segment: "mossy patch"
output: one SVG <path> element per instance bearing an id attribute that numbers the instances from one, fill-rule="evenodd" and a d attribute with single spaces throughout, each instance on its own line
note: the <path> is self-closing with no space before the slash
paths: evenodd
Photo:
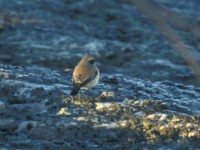
<path id="1" fill-rule="evenodd" d="M 167 143 L 169 144 L 173 142 L 181 143 L 188 142 L 197 142 L 200 138 L 200 120 L 199 116 L 194 115 L 190 116 L 184 114 L 180 114 L 175 112 L 170 112 L 166 104 L 156 100 L 146 100 L 142 101 L 138 100 L 126 100 L 122 102 L 108 102 L 98 101 L 93 98 L 75 97 L 77 98 L 69 98 L 65 99 L 66 103 L 66 106 L 71 107 L 72 105 L 74 109 L 78 110 L 80 115 L 82 116 L 87 114 L 90 119 L 88 120 L 81 120 L 89 124 L 91 128 L 86 128 L 87 132 L 85 134 L 86 138 L 89 133 L 91 137 L 91 131 L 96 133 L 101 140 L 103 134 L 104 134 L 105 130 L 102 130 L 102 127 L 106 127 L 106 132 L 114 132 L 117 136 L 115 140 L 121 143 L 125 143 L 130 146 L 134 143 L 143 142 L 151 144 L 158 143 Z"/>

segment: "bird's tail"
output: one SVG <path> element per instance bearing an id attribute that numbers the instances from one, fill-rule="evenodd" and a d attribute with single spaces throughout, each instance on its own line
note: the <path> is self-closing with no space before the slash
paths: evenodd
<path id="1" fill-rule="evenodd" d="M 74 96 L 75 95 L 79 92 L 80 88 L 80 84 L 74 84 L 74 86 L 71 92 L 71 95 Z"/>

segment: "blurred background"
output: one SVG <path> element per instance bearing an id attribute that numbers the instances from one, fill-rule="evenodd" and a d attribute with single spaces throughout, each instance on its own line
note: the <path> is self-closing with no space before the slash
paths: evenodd
<path id="1" fill-rule="evenodd" d="M 196 0 L 184 0 L 180 1 L 174 0 L 169 1 L 165 0 L 132 0 L 126 1 L 118 0 L 110 1 L 104 0 L 100 1 L 96 0 L 60 0 L 56 1 L 52 0 L 8 0 L 0 0 L 0 63 L 21 66 L 37 65 L 57 70 L 63 70 L 67 68 L 73 68 L 81 57 L 86 54 L 90 54 L 97 57 L 97 64 L 100 68 L 100 72 L 109 74 L 114 73 L 120 73 L 132 75 L 134 77 L 156 81 L 170 80 L 183 83 L 196 85 L 200 75 L 199 71 L 200 31 L 199 27 L 200 21 L 200 1 Z"/>

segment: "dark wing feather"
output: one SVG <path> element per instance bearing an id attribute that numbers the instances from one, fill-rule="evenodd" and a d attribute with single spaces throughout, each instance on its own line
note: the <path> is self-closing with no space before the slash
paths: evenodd
<path id="1" fill-rule="evenodd" d="M 80 88 L 84 86 L 93 79 L 91 78 L 86 79 L 85 81 L 81 83 L 77 82 L 75 83 L 73 79 L 73 88 L 71 92 L 71 95 L 76 95 L 80 89 Z"/>
<path id="2" fill-rule="evenodd" d="M 77 94 L 80 89 L 80 84 L 78 83 L 74 83 L 73 90 L 72 88 L 71 95 L 73 96 Z"/>
<path id="3" fill-rule="evenodd" d="M 98 73 L 98 71 L 96 72 L 95 73 L 92 77 L 87 78 L 82 82 L 78 82 L 80 81 L 81 81 L 85 78 L 82 77 L 85 77 L 81 75 L 75 76 L 75 79 L 73 79 L 73 88 L 71 94 L 72 95 L 76 95 L 80 89 L 82 87 L 83 87 L 88 83 L 95 78 Z M 76 80 L 77 82 L 75 82 Z"/>
<path id="4" fill-rule="evenodd" d="M 92 80 L 97 76 L 98 72 L 95 72 L 95 75 L 87 79 L 79 85 L 81 86 L 79 87 L 83 87 L 84 86 Z"/>

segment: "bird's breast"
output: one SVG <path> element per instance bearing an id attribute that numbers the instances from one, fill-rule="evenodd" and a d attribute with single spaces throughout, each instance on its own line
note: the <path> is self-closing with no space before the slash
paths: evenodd
<path id="1" fill-rule="evenodd" d="M 87 89 L 87 90 L 91 88 L 92 88 L 98 84 L 99 78 L 100 74 L 99 76 L 99 70 L 98 72 L 94 79 L 90 81 L 84 86 L 83 85 L 82 89 Z"/>

